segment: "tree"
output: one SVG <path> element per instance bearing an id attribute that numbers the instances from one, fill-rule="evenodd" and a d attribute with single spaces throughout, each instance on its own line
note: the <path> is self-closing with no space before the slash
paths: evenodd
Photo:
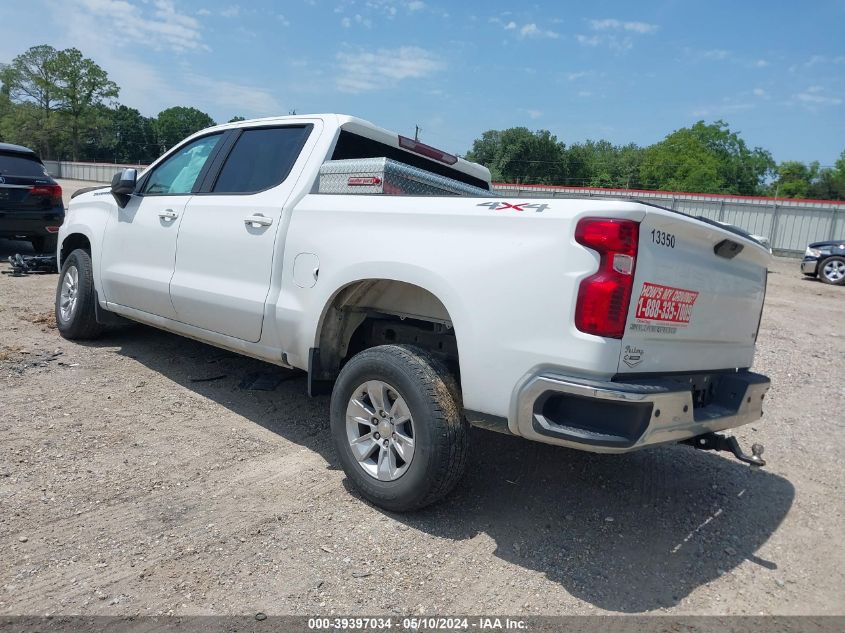
<path id="1" fill-rule="evenodd" d="M 84 126 L 92 122 L 96 106 L 108 99 L 116 98 L 120 90 L 115 83 L 109 80 L 106 72 L 92 60 L 84 57 L 78 49 L 71 48 L 58 52 L 55 58 L 56 74 L 56 93 L 59 110 L 65 115 L 71 146 L 73 160 L 78 160 L 80 152 L 80 144 Z"/>
<path id="2" fill-rule="evenodd" d="M 813 185 L 819 174 L 819 164 L 815 162 L 808 165 L 798 161 L 786 161 L 777 166 L 777 178 L 770 187 L 770 191 L 777 197 L 792 198 L 808 198 Z"/>
<path id="3" fill-rule="evenodd" d="M 597 141 L 589 140 L 583 143 L 570 146 L 565 152 L 566 183 L 575 186 L 585 186 L 627 188 L 639 188 L 639 173 L 643 150 L 635 144 L 616 146 L 605 140 Z"/>
<path id="4" fill-rule="evenodd" d="M 769 152 L 760 148 L 749 150 L 745 142 L 721 120 L 709 125 L 700 120 L 690 128 L 683 128 L 670 134 L 662 141 L 646 149 L 643 158 L 640 174 L 644 186 L 657 189 L 701 192 L 747 194 L 751 195 L 763 192 L 765 179 L 773 172 L 775 165 Z"/>
<path id="5" fill-rule="evenodd" d="M 808 164 L 798 161 L 786 161 L 779 164 L 776 171 L 777 177 L 772 183 L 769 188 L 770 195 L 789 198 L 810 198 L 840 200 L 845 199 L 845 151 L 832 167 L 821 168 L 816 160 Z"/>
<path id="6" fill-rule="evenodd" d="M 193 107 L 176 106 L 166 109 L 159 113 L 153 123 L 157 143 L 159 147 L 159 153 L 163 153 L 169 148 L 175 145 L 186 137 L 202 129 L 215 125 L 214 120 L 207 114 Z"/>
<path id="7" fill-rule="evenodd" d="M 494 180 L 515 183 L 528 183 L 553 184 L 561 181 L 563 174 L 564 145 L 558 142 L 556 137 L 546 130 L 532 131 L 522 126 L 503 130 L 491 130 L 484 132 L 481 138 L 474 141 L 472 149 L 466 155 L 467 160 L 478 162 L 488 167 Z"/>
<path id="8" fill-rule="evenodd" d="M 15 141 L 35 147 L 44 158 L 52 158 L 51 141 L 56 131 L 53 113 L 58 104 L 59 98 L 57 82 L 59 71 L 57 63 L 58 52 L 52 46 L 40 45 L 31 48 L 14 58 L 10 64 L 0 66 L 0 81 L 3 85 L 3 89 L 12 102 L 30 105 L 16 113 L 16 129 L 20 130 L 15 136 Z"/>
<path id="9" fill-rule="evenodd" d="M 238 115 L 237 115 L 231 118 L 228 122 L 230 123 L 244 121 L 247 119 L 245 117 Z"/>
<path id="10" fill-rule="evenodd" d="M 104 129 L 101 144 L 102 151 L 106 153 L 101 159 L 105 157 L 119 163 L 129 163 L 148 164 L 160 155 L 151 119 L 142 116 L 138 110 L 122 105 L 112 108 L 103 108 L 101 117 Z"/>

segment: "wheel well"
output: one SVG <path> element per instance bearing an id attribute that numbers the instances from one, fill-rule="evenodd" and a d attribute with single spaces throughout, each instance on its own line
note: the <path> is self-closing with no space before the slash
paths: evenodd
<path id="1" fill-rule="evenodd" d="M 83 234 L 79 233 L 75 233 L 67 236 L 62 243 L 60 255 L 59 267 L 60 269 L 69 254 L 75 250 L 80 249 L 86 250 L 90 255 L 91 251 L 91 245 L 89 239 Z"/>
<path id="2" fill-rule="evenodd" d="M 457 340 L 451 317 L 443 303 L 429 291 L 412 284 L 390 280 L 365 280 L 349 285 L 336 294 L 323 317 L 309 368 L 310 380 L 330 383 L 334 381 L 345 362 L 362 350 L 382 344 L 409 344 L 424 348 L 444 361 L 458 378 L 459 369 Z"/>

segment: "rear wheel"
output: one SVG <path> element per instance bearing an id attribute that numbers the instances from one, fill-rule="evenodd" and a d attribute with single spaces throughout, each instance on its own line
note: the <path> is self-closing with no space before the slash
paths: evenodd
<path id="1" fill-rule="evenodd" d="M 425 351 L 411 346 L 387 345 L 368 349 L 354 356 L 342 370 L 333 391 L 331 405 L 331 428 L 337 454 L 345 473 L 364 497 L 376 505 L 391 511 L 406 511 L 418 509 L 439 500 L 451 491 L 464 472 L 467 454 L 468 426 L 463 417 L 454 381 L 445 366 Z"/>
<path id="2" fill-rule="evenodd" d="M 72 340 L 97 338 L 101 333 L 104 327 L 96 321 L 95 306 L 96 297 L 93 280 L 93 270 L 89 252 L 78 248 L 68 256 L 61 269 L 55 303 L 55 316 L 58 330 L 63 337 Z"/>
<path id="3" fill-rule="evenodd" d="M 838 256 L 834 256 L 828 258 L 821 262 L 818 269 L 819 279 L 825 283 L 836 285 L 845 285 L 845 257 Z"/>

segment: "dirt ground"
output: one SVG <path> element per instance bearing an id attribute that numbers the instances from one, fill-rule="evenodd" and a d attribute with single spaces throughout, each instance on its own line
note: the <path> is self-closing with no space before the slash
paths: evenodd
<path id="1" fill-rule="evenodd" d="M 742 444 L 764 443 L 769 466 L 756 471 L 728 456 L 671 445 L 624 456 L 600 456 L 541 445 L 475 429 L 466 479 L 443 503 L 414 514 L 393 515 L 366 504 L 351 490 L 332 452 L 328 428 L 328 397 L 308 399 L 302 375 L 281 383 L 273 392 L 253 391 L 238 387 L 250 373 L 274 371 L 270 366 L 144 326 L 130 327 L 93 343 L 75 344 L 59 338 L 51 315 L 57 275 L 0 279 L 0 614 L 456 614 L 460 613 L 527 614 L 660 613 L 689 614 L 845 614 L 843 427 L 844 289 L 801 278 L 796 260 L 778 259 L 771 272 L 755 369 L 773 378 L 764 419 L 737 431 Z M 18 243 L 0 241 L 0 257 L 24 248 Z"/>

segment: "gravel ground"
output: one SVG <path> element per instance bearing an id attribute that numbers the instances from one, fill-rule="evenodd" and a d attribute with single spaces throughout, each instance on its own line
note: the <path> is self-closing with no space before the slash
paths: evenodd
<path id="1" fill-rule="evenodd" d="M 771 272 L 755 369 L 773 377 L 764 420 L 737 431 L 742 444 L 765 443 L 768 467 L 756 471 L 727 456 L 671 445 L 624 456 L 595 456 L 474 429 L 468 475 L 446 502 L 412 515 L 393 515 L 366 504 L 352 492 L 332 453 L 327 422 L 329 399 L 306 397 L 304 377 L 297 376 L 268 393 L 238 387 L 249 373 L 274 370 L 265 364 L 139 325 L 83 345 L 59 338 L 51 315 L 56 276 L 0 277 L 0 614 L 360 614 L 463 613 L 524 614 L 662 613 L 685 614 L 844 614 L 843 442 L 842 323 L 845 290 L 801 278 L 795 260 L 778 259 Z M 19 243 L 0 241 L 0 256 L 22 249 Z"/>

